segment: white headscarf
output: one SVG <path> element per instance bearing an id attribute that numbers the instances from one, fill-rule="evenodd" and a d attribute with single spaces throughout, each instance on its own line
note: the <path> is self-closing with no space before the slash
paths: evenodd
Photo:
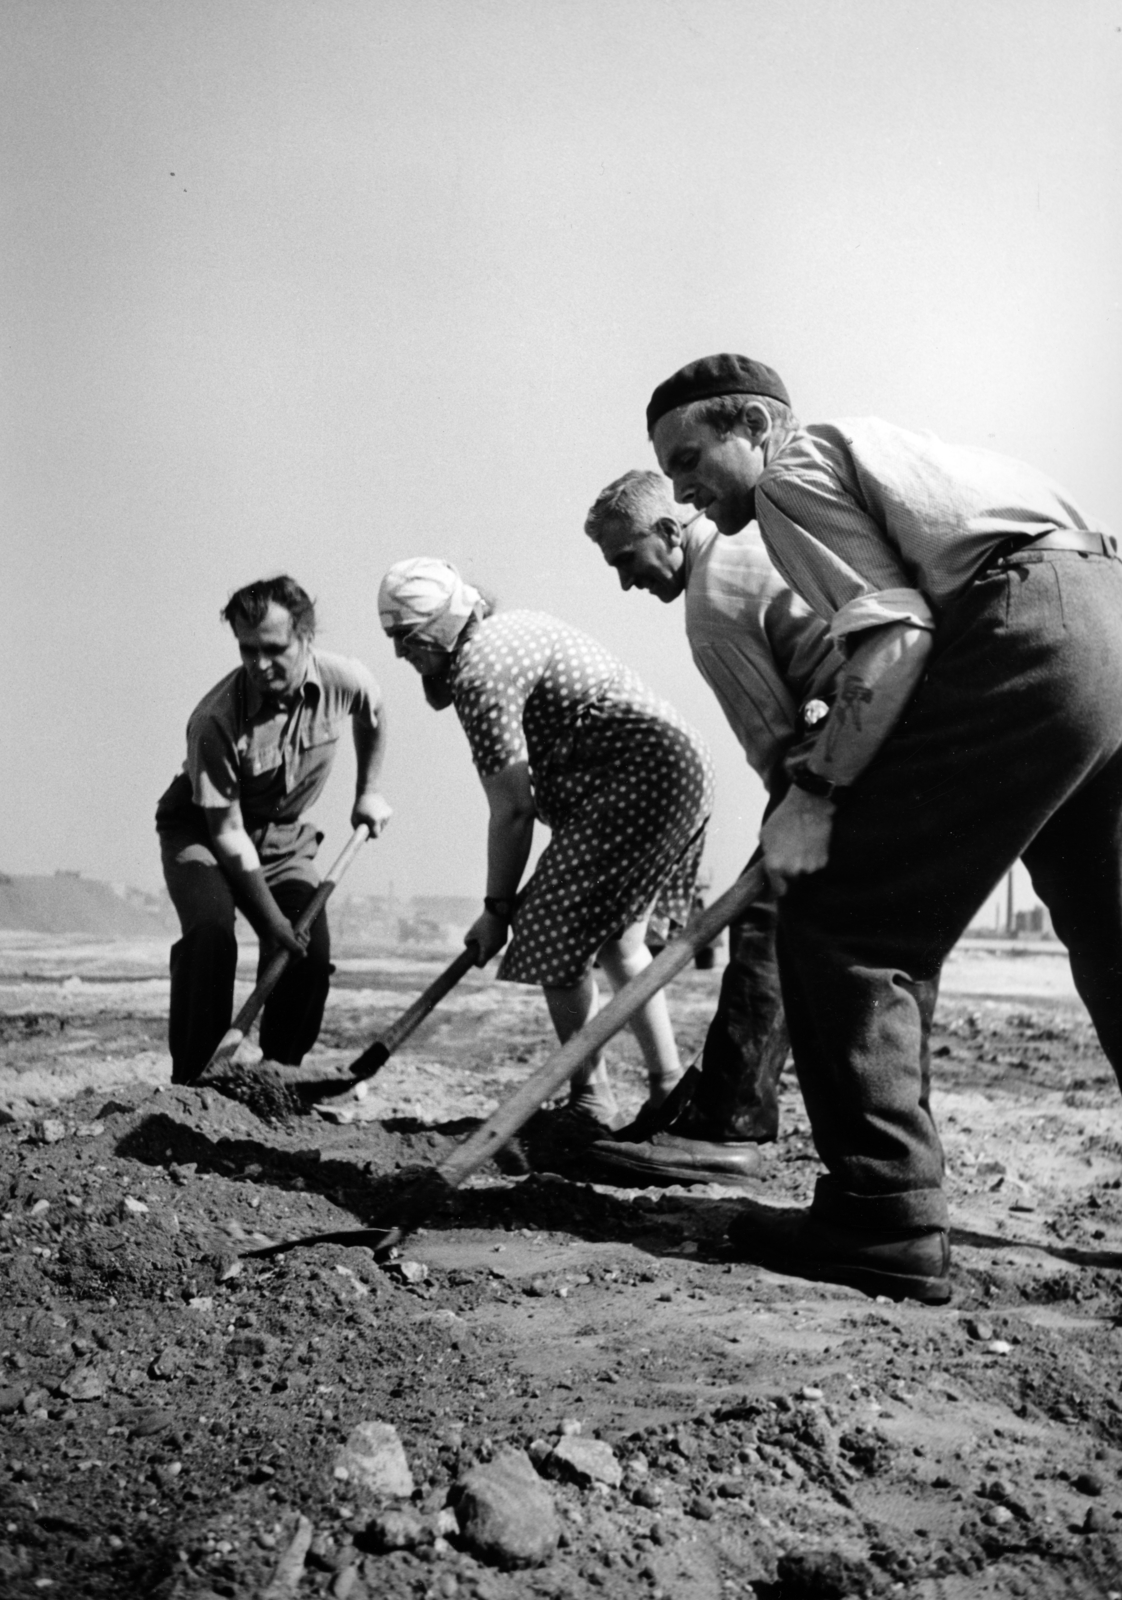
<path id="1" fill-rule="evenodd" d="M 378 607 L 381 624 L 386 632 L 401 628 L 409 628 L 414 636 L 448 651 L 452 650 L 465 625 L 483 602 L 479 591 L 462 580 L 456 568 L 444 560 L 421 557 L 396 562 L 386 574 L 379 588 Z"/>

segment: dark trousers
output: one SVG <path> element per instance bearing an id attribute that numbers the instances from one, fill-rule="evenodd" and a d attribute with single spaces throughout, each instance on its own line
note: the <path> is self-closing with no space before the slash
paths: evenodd
<path id="1" fill-rule="evenodd" d="M 817 1148 L 829 1176 L 819 1180 L 815 1203 L 837 1221 L 874 1227 L 946 1226 L 942 1150 L 930 1107 L 926 1035 L 941 964 L 985 898 L 1020 856 L 1069 951 L 1073 975 L 1109 1059 L 1122 1080 L 1122 562 L 1071 552 L 1024 552 L 979 578 L 940 619 L 928 671 L 893 734 L 837 812 L 829 862 L 823 871 L 795 882 L 779 903 L 778 947 L 784 1000 L 796 1066 Z"/>
<path id="2" fill-rule="evenodd" d="M 777 900 L 772 894 L 764 894 L 741 914 L 728 928 L 729 958 L 722 979 L 718 1004 L 707 1034 L 692 1111 L 699 1132 L 717 1139 L 765 1142 L 776 1139 L 779 1125 L 778 1082 L 788 1051 L 788 1039 L 776 955 Z M 758 851 L 749 865 L 760 859 Z"/>
<path id="3" fill-rule="evenodd" d="M 158 822 L 164 878 L 181 923 L 182 936 L 170 953 L 171 987 L 169 1038 L 174 1082 L 192 1082 L 205 1066 L 231 1023 L 237 953 L 234 927 L 237 904 L 231 885 L 211 850 L 205 820 L 198 807 Z M 331 978 L 330 937 L 325 911 L 312 924 L 306 958 L 291 963 L 262 1009 L 260 1044 L 266 1058 L 297 1065 L 318 1037 Z M 309 902 L 319 882 L 312 863 L 320 840 L 310 825 L 295 822 L 252 831 L 268 886 L 285 916 L 294 922 Z M 259 979 L 272 951 L 263 945 L 258 964 Z"/>

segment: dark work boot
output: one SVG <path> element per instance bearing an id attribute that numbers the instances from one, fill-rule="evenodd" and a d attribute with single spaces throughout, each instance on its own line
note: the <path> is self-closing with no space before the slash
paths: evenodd
<path id="1" fill-rule="evenodd" d="M 882 1295 L 895 1300 L 912 1299 L 928 1304 L 944 1304 L 951 1298 L 949 1234 L 945 1228 L 899 1228 L 875 1230 L 828 1223 L 810 1209 L 765 1212 L 761 1209 L 742 1214 L 729 1226 L 730 1255 L 788 1276 L 852 1286 L 870 1296 Z"/>

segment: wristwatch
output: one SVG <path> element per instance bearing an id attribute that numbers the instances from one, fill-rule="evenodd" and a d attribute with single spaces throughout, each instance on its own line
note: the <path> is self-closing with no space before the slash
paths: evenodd
<path id="1" fill-rule="evenodd" d="M 791 784 L 812 796 L 833 801 L 840 794 L 845 792 L 847 785 L 835 783 L 804 766 L 791 773 Z"/>
<path id="2" fill-rule="evenodd" d="M 513 917 L 516 907 L 516 900 L 499 897 L 486 896 L 483 903 L 485 911 L 499 918 L 509 924 Z"/>

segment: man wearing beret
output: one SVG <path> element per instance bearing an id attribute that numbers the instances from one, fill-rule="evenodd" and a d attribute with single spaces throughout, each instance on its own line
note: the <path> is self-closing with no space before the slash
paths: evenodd
<path id="1" fill-rule="evenodd" d="M 765 863 L 781 895 L 777 940 L 784 1000 L 797 1070 L 825 1174 L 807 1211 L 739 1218 L 729 1235 L 740 1256 L 788 1273 L 937 1304 L 949 1298 L 949 1244 L 941 1146 L 930 1108 L 926 1040 L 941 964 L 985 898 L 1019 856 L 1068 950 L 1074 979 L 1116 1073 L 1122 1076 L 1122 573 L 1116 541 L 1048 477 L 1019 462 L 868 419 L 801 426 L 777 372 L 740 355 L 693 361 L 653 391 L 647 429 L 678 500 L 692 504 L 730 535 L 755 518 L 775 567 L 825 621 L 848 655 L 829 722 L 761 832 Z"/>
<path id="2" fill-rule="evenodd" d="M 669 483 L 659 472 L 632 470 L 605 487 L 592 506 L 584 526 L 624 591 L 643 590 L 667 605 L 680 600 L 693 661 L 713 691 L 749 763 L 768 789 L 770 811 L 786 793 L 785 757 L 827 713 L 841 659 L 824 624 L 776 573 L 754 528 L 725 539 L 702 517 L 684 518 L 674 504 Z M 776 900 L 770 891 L 747 908 L 729 928 L 729 960 L 700 1061 L 667 1106 L 611 1139 L 593 1142 L 588 1153 L 614 1182 L 649 1184 L 731 1182 L 750 1176 L 759 1164 L 759 1143 L 776 1139 L 778 1128 L 778 1080 L 789 1048 L 775 955 Z"/>

